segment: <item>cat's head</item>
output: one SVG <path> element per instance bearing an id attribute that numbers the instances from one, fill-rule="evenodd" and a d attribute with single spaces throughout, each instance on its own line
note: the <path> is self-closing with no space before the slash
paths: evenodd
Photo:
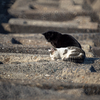
<path id="1" fill-rule="evenodd" d="M 48 50 L 50 52 L 50 56 L 52 60 L 60 59 L 59 58 L 59 53 L 57 49 L 56 48 L 52 48 Z"/>
<path id="2" fill-rule="evenodd" d="M 48 42 L 50 42 L 56 39 L 57 37 L 60 33 L 53 31 L 48 31 L 42 34 L 43 35 L 44 35 Z"/>

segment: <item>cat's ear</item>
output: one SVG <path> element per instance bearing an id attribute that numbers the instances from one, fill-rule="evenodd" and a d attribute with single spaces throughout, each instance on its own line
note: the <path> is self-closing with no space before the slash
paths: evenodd
<path id="1" fill-rule="evenodd" d="M 56 51 L 58 49 L 54 48 L 49 49 L 52 51 Z"/>
<path id="2" fill-rule="evenodd" d="M 57 48 L 52 48 L 48 50 L 52 55 L 53 53 L 56 49 Z"/>
<path id="3" fill-rule="evenodd" d="M 52 55 L 54 51 L 50 49 L 47 51 L 49 51 L 51 55 Z"/>

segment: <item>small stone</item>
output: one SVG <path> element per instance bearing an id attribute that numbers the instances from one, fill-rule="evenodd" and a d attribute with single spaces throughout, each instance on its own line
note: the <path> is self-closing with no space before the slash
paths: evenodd
<path id="1" fill-rule="evenodd" d="M 20 52 L 18 51 L 17 49 L 16 53 Z"/>
<path id="2" fill-rule="evenodd" d="M 26 75 L 27 78 L 29 75 Z"/>
<path id="3" fill-rule="evenodd" d="M 48 42 L 45 43 L 48 44 Z"/>
<path id="4" fill-rule="evenodd" d="M 4 72 L 1 73 L 4 75 L 6 75 L 6 73 Z"/>
<path id="5" fill-rule="evenodd" d="M 10 75 L 7 76 L 10 77 Z"/>
<path id="6" fill-rule="evenodd" d="M 48 77 L 51 75 L 47 74 L 44 76 Z"/>
<path id="7" fill-rule="evenodd" d="M 36 87 L 41 87 L 43 86 L 39 83 L 35 84 L 38 86 Z"/>
<path id="8" fill-rule="evenodd" d="M 31 42 L 31 40 L 28 41 Z"/>

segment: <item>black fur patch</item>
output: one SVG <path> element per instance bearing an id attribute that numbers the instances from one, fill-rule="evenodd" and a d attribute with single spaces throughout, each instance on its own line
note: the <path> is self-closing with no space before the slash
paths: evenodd
<path id="1" fill-rule="evenodd" d="M 66 48 L 63 54 L 63 55 L 67 53 L 68 51 Z"/>
<path id="2" fill-rule="evenodd" d="M 48 42 L 50 42 L 53 46 L 57 48 L 64 47 L 73 46 L 81 48 L 81 46 L 79 42 L 73 37 L 70 35 L 66 34 L 62 34 L 58 32 L 53 31 L 49 31 L 44 33 L 43 34 Z"/>

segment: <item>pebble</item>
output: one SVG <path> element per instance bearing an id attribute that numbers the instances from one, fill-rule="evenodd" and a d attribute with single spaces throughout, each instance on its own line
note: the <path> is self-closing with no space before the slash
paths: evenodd
<path id="1" fill-rule="evenodd" d="M 44 76 L 48 77 L 51 75 L 47 74 Z"/>
<path id="2" fill-rule="evenodd" d="M 45 43 L 48 44 L 48 42 Z"/>
<path id="3" fill-rule="evenodd" d="M 10 75 L 7 76 L 10 77 Z"/>
<path id="4" fill-rule="evenodd" d="M 31 40 L 28 41 L 31 42 Z"/>
<path id="5" fill-rule="evenodd" d="M 29 75 L 26 75 L 27 78 Z"/>

